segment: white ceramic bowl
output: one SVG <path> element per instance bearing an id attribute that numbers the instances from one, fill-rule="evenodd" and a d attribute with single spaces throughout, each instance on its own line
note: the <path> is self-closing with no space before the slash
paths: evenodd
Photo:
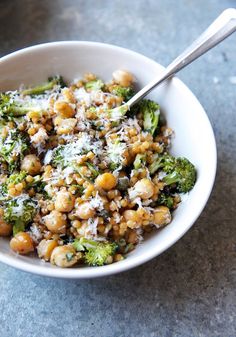
<path id="1" fill-rule="evenodd" d="M 8 239 L 0 238 L 0 261 L 25 271 L 47 276 L 66 278 L 93 278 L 113 274 L 133 268 L 159 255 L 181 238 L 197 219 L 206 204 L 213 186 L 216 170 L 216 146 L 213 131 L 207 116 L 200 103 L 189 89 L 178 78 L 174 78 L 153 91 L 150 97 L 159 102 L 170 126 L 176 132 L 171 151 L 174 155 L 185 156 L 196 165 L 198 173 L 197 183 L 194 188 L 189 194 L 188 198 L 182 202 L 174 214 L 172 222 L 159 232 L 155 231 L 141 244 L 122 261 L 102 267 L 87 267 L 68 269 L 62 269 L 43 262 L 39 258 L 28 256 L 19 256 L 10 250 Z M 149 58 L 129 50 L 114 46 L 100 43 L 71 41 L 73 42 L 58 42 L 38 45 L 15 52 L 0 59 L 0 91 L 17 89 L 21 83 L 28 85 L 42 83 L 48 76 L 59 74 L 69 81 L 80 77 L 88 71 L 96 74 L 105 80 L 109 80 L 113 71 L 117 69 L 125 69 L 134 74 L 137 80 L 137 87 L 141 88 L 156 76 L 163 71 L 163 67 Z"/>

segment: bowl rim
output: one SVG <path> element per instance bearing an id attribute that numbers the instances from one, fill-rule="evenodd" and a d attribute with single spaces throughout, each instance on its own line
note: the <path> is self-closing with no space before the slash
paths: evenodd
<path id="1" fill-rule="evenodd" d="M 0 251 L 0 261 L 10 266 L 26 272 L 48 277 L 68 279 L 85 279 L 101 277 L 115 274 L 126 271 L 141 265 L 159 255 L 176 243 L 192 226 L 204 209 L 211 194 L 215 179 L 217 164 L 217 151 L 214 133 L 208 117 L 203 107 L 191 90 L 179 79 L 174 77 L 168 81 L 174 82 L 172 83 L 182 91 L 185 91 L 194 103 L 198 110 L 201 110 L 207 126 L 212 145 L 212 157 L 213 161 L 211 166 L 212 172 L 210 181 L 208 181 L 208 188 L 207 192 L 201 200 L 201 206 L 196 214 L 192 218 L 182 231 L 173 237 L 171 237 L 167 243 L 161 247 L 154 250 L 145 252 L 139 259 L 133 260 L 126 259 L 116 263 L 104 266 L 98 267 L 72 268 L 65 269 L 56 267 L 55 268 L 45 268 L 43 260 L 41 265 L 36 265 L 17 259 L 17 254 L 14 253 L 8 256 Z M 70 41 L 65 41 L 61 41 L 49 42 L 35 45 L 18 50 L 11 53 L 0 58 L 0 64 L 13 58 L 32 52 L 39 51 L 45 48 L 55 47 L 64 45 L 68 46 L 93 47 L 116 50 L 134 57 L 142 58 L 142 60 L 154 66 L 164 70 L 165 68 L 154 60 L 142 54 L 123 47 L 105 43 L 89 41 L 78 41 L 74 40 Z"/>

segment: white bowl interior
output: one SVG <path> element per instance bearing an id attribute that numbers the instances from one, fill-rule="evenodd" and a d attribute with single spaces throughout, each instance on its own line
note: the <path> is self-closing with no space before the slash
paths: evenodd
<path id="1" fill-rule="evenodd" d="M 49 276 L 71 278 L 87 278 L 111 274 L 132 268 L 158 255 L 169 247 L 181 237 L 191 226 L 200 214 L 208 199 L 214 182 L 216 167 L 216 150 L 215 141 L 212 129 L 206 114 L 198 101 L 188 88 L 178 79 L 174 78 L 153 91 L 149 97 L 159 102 L 170 127 L 174 129 L 175 136 L 172 142 L 171 153 L 180 156 L 185 156 L 197 166 L 198 176 L 196 185 L 175 212 L 171 224 L 159 231 L 154 232 L 123 261 L 103 267 L 88 267 L 68 269 L 61 269 L 40 261 L 37 257 L 21 256 L 17 255 L 9 249 L 9 240 L 0 238 L 0 260 L 13 266 L 28 271 Z M 80 77 L 88 71 L 96 74 L 105 80 L 109 80 L 113 71 L 117 69 L 126 69 L 132 72 L 137 80 L 137 87 L 142 87 L 163 71 L 163 67 L 151 60 L 141 55 L 122 48 L 98 43 L 84 42 L 58 42 L 28 48 L 4 57 L 0 61 L 0 91 L 17 89 L 23 83 L 27 85 L 40 83 L 52 75 L 59 74 L 69 81 Z"/>

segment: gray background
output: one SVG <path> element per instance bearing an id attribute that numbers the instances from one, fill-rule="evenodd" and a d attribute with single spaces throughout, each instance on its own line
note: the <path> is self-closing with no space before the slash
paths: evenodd
<path id="1" fill-rule="evenodd" d="M 231 77 L 236 75 L 236 34 L 181 72 L 179 76 L 194 92 L 205 108 L 214 128 L 218 149 L 218 172 L 214 189 L 207 207 L 192 229 L 175 245 L 159 257 L 134 270 L 116 276 L 86 281 L 69 281 L 49 279 L 24 273 L 0 264 L 0 337 L 25 336 L 32 337 L 41 336 L 45 337 L 78 336 L 88 337 L 155 336 L 161 337 L 204 336 L 236 337 L 236 245 L 235 220 L 236 216 L 235 197 L 236 175 L 236 120 L 235 116 L 236 96 L 236 86 Z M 166 65 L 180 52 L 225 8 L 236 6 L 236 0 L 171 0 L 91 1 L 53 0 L 49 1 L 11 0 L 0 0 L 0 54 L 4 55 L 19 48 L 34 44 L 48 41 L 74 39 L 99 41 L 112 43 L 135 50 Z"/>

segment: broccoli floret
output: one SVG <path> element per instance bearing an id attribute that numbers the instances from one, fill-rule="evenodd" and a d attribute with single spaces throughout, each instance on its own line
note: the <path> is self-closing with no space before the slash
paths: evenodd
<path id="1" fill-rule="evenodd" d="M 22 160 L 25 153 L 28 149 L 29 147 L 28 142 L 26 136 L 16 130 L 9 130 L 7 135 L 6 138 L 2 138 L 0 141 L 0 161 L 5 162 L 8 164 L 8 169 L 10 173 L 14 171 L 18 166 L 19 164 L 19 160 Z"/>
<path id="2" fill-rule="evenodd" d="M 6 183 L 2 183 L 0 186 L 0 202 L 3 201 L 5 201 L 7 198 L 8 194 L 8 190 L 7 185 Z"/>
<path id="3" fill-rule="evenodd" d="M 95 266 L 101 266 L 107 263 L 109 263 L 109 258 L 113 256 L 115 253 L 117 249 L 117 245 L 115 243 L 107 242 L 109 241 L 103 242 L 99 242 L 91 240 L 84 238 L 79 238 L 81 239 L 76 239 L 73 244 L 74 248 L 78 251 L 83 251 L 84 253 L 84 257 L 85 261 L 88 265 Z"/>
<path id="4" fill-rule="evenodd" d="M 158 126 L 159 119 L 160 113 L 160 106 L 156 103 L 153 101 L 144 99 L 140 104 L 140 111 L 143 115 L 144 122 L 143 123 L 144 130 L 150 132 L 153 136 Z"/>
<path id="5" fill-rule="evenodd" d="M 65 145 L 60 145 L 53 150 L 51 163 L 56 167 L 59 166 L 59 167 L 64 168 L 68 166 L 72 167 L 76 161 L 78 156 L 85 154 L 89 152 L 89 149 L 85 147 L 81 148 L 80 144 L 80 140 L 78 139 L 77 141 L 73 143 L 69 143 Z"/>
<path id="6" fill-rule="evenodd" d="M 134 96 L 134 91 L 132 87 L 124 87 L 120 86 L 116 86 L 112 89 L 112 93 L 118 96 L 123 98 L 123 101 L 127 102 L 128 101 Z"/>
<path id="7" fill-rule="evenodd" d="M 94 180 L 99 174 L 99 172 L 97 168 L 91 163 L 90 162 L 86 162 L 82 165 L 80 165 L 76 164 L 76 160 L 71 160 L 71 158 L 67 155 L 66 155 L 71 149 L 72 144 L 68 143 L 70 144 L 65 145 L 61 145 L 59 146 L 55 149 L 53 151 L 52 163 L 54 167 L 62 167 L 60 168 L 70 167 L 76 172 L 80 174 L 84 179 L 89 180 L 90 180 L 90 178 Z M 90 171 L 88 176 L 83 175 L 81 168 L 85 165 L 86 165 Z M 76 154 L 74 151 L 74 155 L 79 155 L 77 156 L 84 154 L 88 152 L 88 150 L 79 150 Z"/>
<path id="8" fill-rule="evenodd" d="M 18 197 L 5 202 L 3 206 L 4 210 L 4 220 L 8 223 L 12 224 L 13 226 L 13 233 L 14 235 L 21 231 L 24 231 L 26 227 L 29 223 L 33 221 L 34 216 L 36 215 L 37 209 L 37 203 L 32 199 L 26 195 L 22 195 Z"/>
<path id="9" fill-rule="evenodd" d="M 154 174 L 157 170 L 161 169 L 165 174 L 162 180 L 166 185 L 176 184 L 176 188 L 178 192 L 183 193 L 190 191 L 193 187 L 196 181 L 196 170 L 194 166 L 188 159 L 184 158 L 176 158 L 170 155 L 167 154 L 160 156 L 149 166 L 149 170 L 150 174 Z"/>
<path id="10" fill-rule="evenodd" d="M 21 92 L 22 95 L 39 95 L 43 94 L 47 91 L 51 90 L 56 86 L 65 87 L 66 85 L 62 77 L 58 76 L 54 77 L 50 77 L 47 82 L 32 88 L 26 89 Z"/>
<path id="11" fill-rule="evenodd" d="M 66 149 L 66 145 L 59 145 L 58 147 L 53 150 L 52 163 L 54 167 L 61 166 L 62 168 L 65 167 L 66 163 L 65 163 L 63 151 Z"/>
<path id="12" fill-rule="evenodd" d="M 196 181 L 196 170 L 194 166 L 188 159 L 184 158 L 176 158 L 174 167 L 173 167 L 171 171 L 169 167 L 168 170 L 169 173 L 165 176 L 164 175 L 163 182 L 167 185 L 169 185 L 176 184 L 177 190 L 181 193 L 186 193 L 192 189 Z"/>
<path id="13" fill-rule="evenodd" d="M 9 178 L 8 178 L 6 182 L 8 186 L 11 183 L 15 184 L 14 185 L 19 183 L 23 181 L 26 178 L 27 174 L 25 171 L 20 171 L 20 172 L 13 174 L 11 174 Z"/>
<path id="14" fill-rule="evenodd" d="M 164 193 L 161 193 L 158 198 L 157 204 L 158 203 L 159 205 L 163 205 L 166 206 L 170 209 L 172 209 L 174 204 L 174 202 L 173 197 L 169 196 Z"/>
<path id="15" fill-rule="evenodd" d="M 161 155 L 156 154 L 155 156 L 154 154 L 154 159 L 153 163 L 149 166 L 149 171 L 151 175 L 155 173 L 157 170 L 165 168 L 164 171 L 164 172 L 168 172 L 167 173 L 172 170 L 172 169 L 175 165 L 175 158 L 172 156 L 167 154 Z"/>
<path id="16" fill-rule="evenodd" d="M 146 161 L 146 155 L 144 154 L 137 154 L 133 163 L 134 167 L 135 170 L 136 168 L 136 170 L 140 168 L 145 165 Z"/>
<path id="17" fill-rule="evenodd" d="M 71 166 L 72 163 L 71 162 L 69 156 L 66 156 L 66 153 L 69 152 L 72 145 L 71 143 L 64 145 L 60 145 L 56 148 L 53 150 L 52 163 L 54 167 L 58 167 L 64 168 L 68 166 Z M 75 153 L 79 155 L 83 153 Z"/>
<path id="18" fill-rule="evenodd" d="M 90 81 L 86 83 L 85 84 L 85 88 L 88 90 L 102 90 L 104 86 L 104 83 L 101 81 L 103 80 L 97 79 Z"/>

